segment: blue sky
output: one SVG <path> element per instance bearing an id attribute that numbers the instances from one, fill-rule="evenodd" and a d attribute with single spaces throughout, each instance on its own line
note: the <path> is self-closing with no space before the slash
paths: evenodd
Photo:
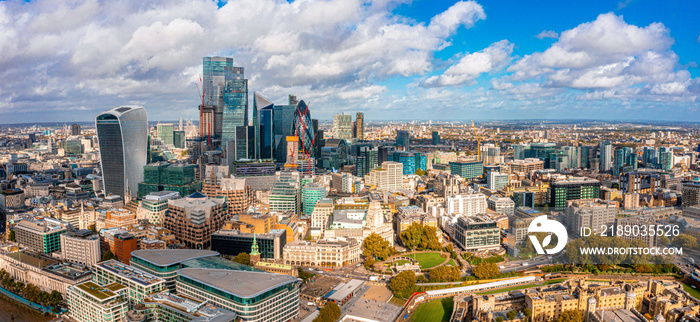
<path id="1" fill-rule="evenodd" d="M 334 113 L 363 111 L 368 120 L 445 120 L 526 119 L 541 118 L 700 121 L 700 61 L 700 1 L 661 1 L 639 0 L 575 2 L 567 1 L 320 0 L 238 0 L 216 2 L 201 0 L 164 0 L 145 3 L 135 0 L 100 1 L 43 1 L 0 1 L 0 110 L 0 123 L 44 121 L 89 121 L 102 111 L 118 105 L 135 104 L 146 106 L 150 120 L 197 119 L 197 92 L 195 86 L 201 73 L 201 57 L 213 55 L 232 56 L 237 65 L 245 67 L 251 94 L 255 90 L 275 102 L 283 103 L 290 92 L 309 102 L 313 118 L 330 119 Z"/>

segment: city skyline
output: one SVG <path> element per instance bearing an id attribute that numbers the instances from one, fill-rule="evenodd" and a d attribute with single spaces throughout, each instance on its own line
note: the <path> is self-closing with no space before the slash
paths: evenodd
<path id="1" fill-rule="evenodd" d="M 40 3 L 0 2 L 0 21 L 5 36 L 1 41 L 4 54 L 0 61 L 5 79 L 13 79 L 0 89 L 2 123 L 65 121 L 89 121 L 90 116 L 112 107 L 131 104 L 145 106 L 154 120 L 173 119 L 172 114 L 196 121 L 198 98 L 195 86 L 201 74 L 203 56 L 233 57 L 233 65 L 245 68 L 249 88 L 281 104 L 289 93 L 306 101 L 318 119 L 329 120 L 336 113 L 362 111 L 368 120 L 453 119 L 530 119 L 534 115 L 544 119 L 662 120 L 699 121 L 697 96 L 700 91 L 697 63 L 692 60 L 700 55 L 699 31 L 692 16 L 700 4 L 690 1 L 662 5 L 649 1 L 628 1 L 586 4 L 566 4 L 553 2 L 517 3 L 497 7 L 483 1 L 433 3 L 429 1 L 380 1 L 372 2 L 344 1 L 262 2 L 230 1 L 226 3 L 199 1 L 184 3 L 173 1 L 144 5 L 122 1 L 101 4 L 88 1 L 77 4 L 60 3 L 50 9 Z M 449 117 L 436 117 L 432 112 L 450 111 Z M 397 118 L 397 109 L 412 117 Z M 75 17 L 68 22 L 59 19 L 65 16 Z M 224 19 L 241 15 L 246 19 Z"/>

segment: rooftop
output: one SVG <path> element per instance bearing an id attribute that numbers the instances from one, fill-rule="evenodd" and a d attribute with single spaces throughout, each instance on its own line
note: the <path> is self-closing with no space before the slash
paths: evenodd
<path id="1" fill-rule="evenodd" d="M 291 283 L 295 283 L 298 279 L 289 275 L 279 274 L 275 274 L 264 272 L 257 272 L 217 269 L 207 269 L 185 268 L 178 271 L 179 275 L 198 281 L 225 292 L 234 294 L 240 297 L 247 298 L 251 298 L 278 287 Z"/>
<path id="2" fill-rule="evenodd" d="M 134 250 L 131 255 L 157 266 L 169 266 L 189 260 L 198 258 L 218 256 L 218 252 L 209 250 L 187 249 L 180 249 L 174 250 L 167 249 L 165 250 Z"/>
<path id="3" fill-rule="evenodd" d="M 108 261 L 97 263 L 95 267 L 101 268 L 114 273 L 124 278 L 132 281 L 138 284 L 145 286 L 149 286 L 155 284 L 162 283 L 166 282 L 162 279 L 147 273 L 141 270 L 119 262 L 115 260 L 108 260 Z"/>
<path id="4" fill-rule="evenodd" d="M 102 287 L 94 283 L 89 281 L 81 284 L 77 284 L 75 287 L 94 297 L 100 302 L 117 296 L 115 292 L 125 287 L 121 284 L 115 283 Z"/>

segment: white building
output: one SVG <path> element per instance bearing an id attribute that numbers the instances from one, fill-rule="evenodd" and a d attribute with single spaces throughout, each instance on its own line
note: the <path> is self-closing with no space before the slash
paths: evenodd
<path id="1" fill-rule="evenodd" d="M 488 198 L 487 202 L 488 204 L 488 208 L 496 212 L 497 213 L 509 216 L 513 216 L 515 207 L 515 202 L 511 199 L 506 197 L 502 197 L 495 195 L 493 195 Z"/>
<path id="2" fill-rule="evenodd" d="M 100 286 L 92 282 L 86 282 L 84 283 L 69 287 L 66 293 L 66 298 L 71 318 L 78 321 L 94 321 L 117 322 L 125 320 L 128 309 L 128 302 L 125 300 L 128 289 L 123 285 L 116 283 Z"/>
<path id="3" fill-rule="evenodd" d="M 446 198 L 447 214 L 458 214 L 466 216 L 470 216 L 478 214 L 485 214 L 487 207 L 486 195 L 479 193 L 469 193 L 467 194 L 463 194 L 453 195 Z"/>
<path id="4" fill-rule="evenodd" d="M 487 178 L 487 186 L 489 190 L 500 190 L 504 188 L 509 182 L 509 175 L 507 174 L 502 174 L 498 172 L 492 171 L 488 173 Z"/>
<path id="5" fill-rule="evenodd" d="M 101 260 L 100 244 L 100 240 L 98 235 L 89 230 L 78 230 L 65 233 L 60 236 L 61 246 L 61 258 L 69 262 L 83 264 L 91 267 Z"/>
<path id="6" fill-rule="evenodd" d="M 372 170 L 365 178 L 365 185 L 373 185 L 380 190 L 398 190 L 403 188 L 403 164 L 391 161 L 383 162 L 381 168 Z"/>
<path id="7" fill-rule="evenodd" d="M 148 220 L 150 224 L 162 225 L 165 213 L 168 209 L 168 200 L 173 199 L 177 199 L 180 197 L 178 192 L 170 191 L 159 191 L 146 195 L 137 209 L 136 218 L 139 220 Z"/>
<path id="8" fill-rule="evenodd" d="M 285 264 L 300 266 L 333 267 L 341 267 L 359 262 L 362 251 L 361 244 L 357 239 L 337 237 L 320 240 L 316 242 L 304 241 L 294 241 L 285 245 L 283 257 Z"/>

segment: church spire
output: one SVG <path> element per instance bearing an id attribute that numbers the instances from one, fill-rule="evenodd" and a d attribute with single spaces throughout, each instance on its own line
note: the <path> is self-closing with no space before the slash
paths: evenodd
<path id="1" fill-rule="evenodd" d="M 259 248 L 257 243 L 255 231 L 254 233 L 254 237 L 252 246 L 251 250 L 250 255 L 259 255 Z"/>

